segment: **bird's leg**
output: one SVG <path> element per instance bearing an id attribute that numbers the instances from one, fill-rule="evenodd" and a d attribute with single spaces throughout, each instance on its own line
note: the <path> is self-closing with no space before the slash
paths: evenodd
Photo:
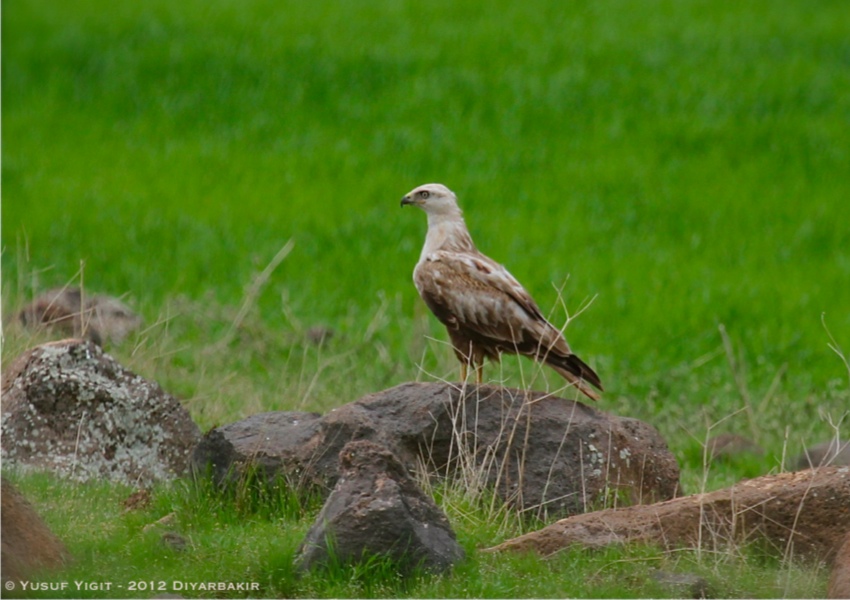
<path id="1" fill-rule="evenodd" d="M 477 365 L 476 365 L 475 369 L 476 373 L 476 383 L 480 386 L 483 382 L 483 360 L 482 362 Z"/>
<path id="2" fill-rule="evenodd" d="M 460 376 L 461 382 L 465 382 L 468 374 L 467 366 L 466 362 L 461 362 L 461 367 Z"/>

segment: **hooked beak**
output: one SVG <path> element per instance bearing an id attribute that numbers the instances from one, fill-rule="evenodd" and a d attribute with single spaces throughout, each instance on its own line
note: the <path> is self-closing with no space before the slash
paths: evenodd
<path id="1" fill-rule="evenodd" d="M 401 200 L 400 206 L 410 205 L 415 203 L 413 199 L 412 199 L 410 195 L 405 195 Z"/>

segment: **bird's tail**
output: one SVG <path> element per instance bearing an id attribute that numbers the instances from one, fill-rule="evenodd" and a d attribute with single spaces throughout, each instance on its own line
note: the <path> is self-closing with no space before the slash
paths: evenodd
<path id="1" fill-rule="evenodd" d="M 593 387 L 597 388 L 599 391 L 603 391 L 601 381 L 595 371 L 574 354 L 570 354 L 566 356 L 557 356 L 551 353 L 545 357 L 545 363 L 551 367 L 586 396 L 595 401 L 599 399 L 600 395 Z"/>

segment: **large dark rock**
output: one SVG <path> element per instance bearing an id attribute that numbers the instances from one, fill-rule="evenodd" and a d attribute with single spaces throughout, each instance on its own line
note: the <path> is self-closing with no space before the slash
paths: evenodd
<path id="1" fill-rule="evenodd" d="M 192 459 L 193 465 L 200 475 L 211 474 L 217 483 L 236 482 L 250 470 L 269 480 L 278 475 L 285 477 L 291 485 L 309 489 L 327 487 L 329 479 L 325 474 L 314 480 L 317 475 L 310 463 L 310 457 L 316 452 L 312 445 L 316 440 L 320 422 L 318 413 L 294 411 L 281 411 L 256 414 L 238 422 L 213 429 L 205 435 L 194 451 Z"/>
<path id="2" fill-rule="evenodd" d="M 377 556 L 389 558 L 404 574 L 415 568 L 436 572 L 444 572 L 464 557 L 464 551 L 458 543 L 447 518 L 430 497 L 421 491 L 396 457 L 384 447 L 369 441 L 356 441 L 346 444 L 339 456 L 340 478 L 298 550 L 296 564 L 298 570 L 305 571 L 332 564 L 348 565 Z"/>
<path id="3" fill-rule="evenodd" d="M 487 551 L 533 551 L 547 556 L 573 545 L 595 547 L 632 542 L 656 544 L 668 549 L 702 545 L 714 551 L 716 547 L 761 539 L 781 557 L 809 556 L 819 560 L 832 561 L 843 537 L 850 527 L 850 467 L 823 467 L 818 469 L 772 475 L 741 482 L 729 488 L 708 493 L 682 497 L 656 504 L 607 510 L 568 517 L 542 529 L 505 542 Z"/>
<path id="4" fill-rule="evenodd" d="M 2 498 L 2 510 L 0 510 L 2 534 L 2 551 L 0 555 L 0 566 L 3 581 L 16 582 L 27 579 L 38 572 L 60 569 L 70 557 L 64 545 L 49 529 L 32 506 L 15 487 L 4 479 L 0 491 Z"/>
<path id="5" fill-rule="evenodd" d="M 284 475 L 292 482 L 329 491 L 337 479 L 336 457 L 345 444 L 353 440 L 367 439 L 388 447 L 409 470 L 423 466 L 436 477 L 448 477 L 468 487 L 489 487 L 515 507 L 538 514 L 572 514 L 618 502 L 635 503 L 652 502 L 674 497 L 679 483 L 678 464 L 655 429 L 638 420 L 613 416 L 581 403 L 541 393 L 488 386 L 468 386 L 463 390 L 452 384 L 410 383 L 364 397 L 320 417 L 302 413 L 268 413 L 210 431 L 195 451 L 194 464 L 200 471 L 211 468 L 222 478 L 226 472 L 239 474 L 249 465 L 260 463 L 265 473 Z"/>
<path id="6" fill-rule="evenodd" d="M 128 371 L 92 342 L 73 339 L 45 344 L 28 351 L 11 364 L 2 376 L 2 454 L 4 461 L 18 466 L 53 470 L 79 479 L 104 478 L 136 486 L 143 486 L 155 481 L 166 480 L 185 474 L 189 465 L 190 454 L 200 437 L 200 431 L 181 404 L 156 384 Z"/>

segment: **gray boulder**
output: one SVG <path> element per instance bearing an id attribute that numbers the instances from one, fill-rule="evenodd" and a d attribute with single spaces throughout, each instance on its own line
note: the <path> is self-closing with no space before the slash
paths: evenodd
<path id="1" fill-rule="evenodd" d="M 679 483 L 679 465 L 656 430 L 642 421 L 611 415 L 576 401 L 537 392 L 490 386 L 459 386 L 440 383 L 408 383 L 358 399 L 321 417 L 299 413 L 269 413 L 213 430 L 205 436 L 194 453 L 194 467 L 199 470 L 211 469 L 221 478 L 227 472 L 236 477 L 249 466 L 259 464 L 268 476 L 281 475 L 298 485 L 330 492 L 338 477 L 336 456 L 350 440 L 371 440 L 386 447 L 409 469 L 424 468 L 434 477 L 459 482 L 468 489 L 493 489 L 511 506 L 540 516 L 573 514 L 610 505 L 654 502 L 675 497 Z"/>
<path id="2" fill-rule="evenodd" d="M 200 438 L 200 431 L 180 402 L 162 390 L 160 386 L 127 370 L 91 341 L 72 339 L 42 345 L 26 352 L 12 363 L 2 375 L 2 457 L 8 464 L 55 471 L 81 480 L 104 478 L 134 486 L 144 486 L 156 481 L 172 479 L 187 472 L 191 452 Z"/>
<path id="3" fill-rule="evenodd" d="M 458 543 L 447 518 L 430 497 L 421 491 L 396 457 L 380 445 L 367 441 L 355 441 L 347 444 L 339 454 L 339 480 L 298 550 L 295 567 L 302 572 L 332 564 L 347 565 L 377 557 L 388 557 L 402 573 L 409 573 L 415 568 L 441 573 L 464 558 L 464 551 Z"/>

